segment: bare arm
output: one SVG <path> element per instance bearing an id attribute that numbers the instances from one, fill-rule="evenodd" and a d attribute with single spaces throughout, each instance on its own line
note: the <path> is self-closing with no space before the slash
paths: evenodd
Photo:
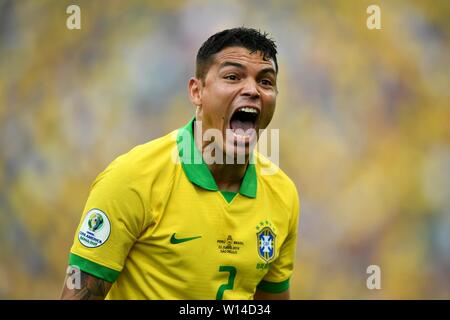
<path id="1" fill-rule="evenodd" d="M 68 286 L 68 279 L 69 275 L 67 275 L 65 280 L 63 289 L 61 295 L 61 300 L 103 300 L 106 296 L 110 289 L 112 284 L 104 280 L 98 278 L 87 273 L 80 271 L 80 285 L 76 287 L 80 289 L 74 288 L 70 288 L 74 286 Z"/>
<path id="2" fill-rule="evenodd" d="M 254 296 L 254 300 L 289 300 L 290 298 L 290 294 L 289 289 L 283 292 L 279 293 L 271 293 L 267 292 L 257 289 Z"/>

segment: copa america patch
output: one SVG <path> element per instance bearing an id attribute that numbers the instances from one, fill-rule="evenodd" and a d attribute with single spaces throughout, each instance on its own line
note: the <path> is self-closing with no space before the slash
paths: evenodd
<path id="1" fill-rule="evenodd" d="M 258 252 L 259 256 L 267 263 L 275 257 L 275 242 L 276 236 L 275 234 L 269 226 L 266 226 L 261 229 L 257 234 Z"/>
<path id="2" fill-rule="evenodd" d="M 78 238 L 81 244 L 89 248 L 95 248 L 100 246 L 107 241 L 110 235 L 111 229 L 110 222 L 106 214 L 102 211 L 98 209 L 90 209 L 87 213 L 80 229 L 78 236 Z"/>

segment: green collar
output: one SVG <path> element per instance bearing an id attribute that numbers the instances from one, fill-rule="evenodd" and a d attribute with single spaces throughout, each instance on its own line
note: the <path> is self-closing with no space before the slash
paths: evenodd
<path id="1" fill-rule="evenodd" d="M 204 161 L 200 152 L 194 142 L 193 125 L 196 117 L 193 117 L 186 126 L 179 129 L 177 135 L 177 142 L 178 150 L 183 170 L 190 181 L 191 182 L 204 189 L 212 191 L 219 191 L 216 183 L 208 167 Z M 240 187 L 239 193 L 250 198 L 256 198 L 257 182 L 255 165 L 249 162 L 247 169 Z M 183 137 L 185 137 L 188 143 L 183 143 Z"/>

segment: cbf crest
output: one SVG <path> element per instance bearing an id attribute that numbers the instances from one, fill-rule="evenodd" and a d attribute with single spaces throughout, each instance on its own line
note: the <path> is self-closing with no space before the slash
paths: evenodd
<path id="1" fill-rule="evenodd" d="M 256 228 L 258 231 L 256 235 L 257 237 L 257 248 L 259 256 L 267 263 L 275 257 L 276 249 L 275 242 L 276 244 L 276 235 L 274 231 L 275 230 L 272 224 L 268 221 L 260 222 Z"/>

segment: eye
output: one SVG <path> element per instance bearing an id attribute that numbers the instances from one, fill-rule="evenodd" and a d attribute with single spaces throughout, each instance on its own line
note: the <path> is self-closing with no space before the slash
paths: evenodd
<path id="1" fill-rule="evenodd" d="M 228 74 L 230 75 L 227 75 L 223 78 L 230 80 L 235 81 L 233 80 L 238 80 L 238 79 L 237 75 L 233 74 Z"/>
<path id="2" fill-rule="evenodd" d="M 267 79 L 263 79 L 262 78 L 261 83 L 266 86 L 271 86 L 273 85 L 271 80 Z"/>

